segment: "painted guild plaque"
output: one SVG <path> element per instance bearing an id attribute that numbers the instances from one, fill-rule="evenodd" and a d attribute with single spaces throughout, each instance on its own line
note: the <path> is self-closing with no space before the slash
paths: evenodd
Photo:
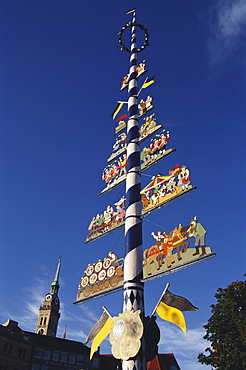
<path id="1" fill-rule="evenodd" d="M 147 280 L 161 274 L 161 275 L 171 270 L 181 266 L 185 267 L 186 264 L 209 257 L 214 256 L 210 247 L 206 247 L 206 236 L 207 232 L 203 225 L 198 220 L 195 216 L 186 227 L 180 224 L 168 233 L 160 231 L 150 233 L 154 240 L 154 244 L 149 248 L 144 250 L 143 257 L 143 275 L 145 280 Z M 194 238 L 194 246 L 191 246 L 191 238 Z"/>
<path id="2" fill-rule="evenodd" d="M 81 278 L 79 285 L 77 294 L 76 301 L 81 301 L 85 300 L 89 298 L 94 298 L 101 294 L 105 294 L 109 291 L 113 291 L 117 290 L 123 286 L 123 261 L 119 259 L 117 255 L 112 252 L 109 252 L 107 257 L 94 263 L 89 264 L 86 268 L 84 274 Z"/>
<path id="3" fill-rule="evenodd" d="M 141 199 L 142 203 L 142 215 L 144 216 L 166 205 L 170 202 L 188 193 L 196 188 L 190 183 L 190 173 L 187 166 L 183 166 L 175 165 L 173 169 L 169 171 L 167 176 L 156 175 L 151 181 L 140 193 L 142 197 Z M 108 205 L 103 213 L 98 214 L 93 217 L 88 228 L 89 232 L 85 242 L 86 243 L 110 233 L 123 226 L 125 221 L 125 198 L 123 195 L 117 203 L 114 203 L 114 207 Z"/>
<path id="4" fill-rule="evenodd" d="M 137 77 L 138 78 L 142 75 L 147 71 L 146 68 L 146 62 L 144 59 L 138 66 L 136 69 Z M 129 74 L 125 75 L 122 79 L 122 81 L 120 91 L 124 90 L 128 85 L 129 81 Z"/>
<path id="5" fill-rule="evenodd" d="M 189 223 L 184 226 L 180 224 L 168 232 L 158 230 L 150 233 L 153 238 L 153 244 L 148 248 L 143 251 L 143 281 L 148 281 L 179 270 L 215 257 L 215 254 L 210 247 L 206 245 L 207 232 L 204 226 L 196 216 Z M 93 264 L 89 264 L 81 278 L 75 303 L 80 303 L 83 301 L 114 292 L 123 288 L 124 260 L 119 258 L 113 252 L 109 252 L 107 257 Z"/>
<path id="6" fill-rule="evenodd" d="M 102 180 L 106 182 L 106 187 L 101 191 L 99 195 L 101 195 L 117 186 L 126 180 L 126 171 L 127 161 L 125 150 L 126 152 L 126 138 L 125 134 L 120 134 L 117 138 L 114 145 L 117 150 L 117 153 L 111 155 L 110 160 L 120 155 L 119 157 L 105 167 L 102 174 Z M 159 133 L 154 135 L 151 139 L 149 145 L 144 147 L 141 151 L 140 156 L 140 172 L 150 167 L 169 154 L 176 150 L 172 148 L 166 150 L 166 146 L 170 138 L 170 134 L 169 130 L 163 129 Z M 142 132 L 142 140 L 146 138 L 149 133 L 153 133 L 155 128 L 156 127 L 160 128 L 162 126 L 150 126 L 146 123 L 141 127 L 145 126 Z"/>
<path id="7" fill-rule="evenodd" d="M 139 118 L 140 118 L 146 114 L 155 107 L 153 106 L 152 101 L 152 96 L 150 95 L 148 95 L 146 99 L 147 100 L 141 99 L 138 105 L 139 113 Z"/>
<path id="8" fill-rule="evenodd" d="M 125 129 L 127 124 L 126 123 L 125 119 L 122 119 L 120 116 L 120 119 L 115 122 L 118 122 L 118 124 L 115 129 L 115 135 L 116 135 L 121 131 Z M 127 118 L 127 116 L 128 115 L 123 115 L 126 116 L 125 118 Z"/>
<path id="9" fill-rule="evenodd" d="M 160 129 L 162 126 L 156 124 L 156 119 L 152 117 L 156 114 L 153 114 L 149 116 L 144 118 L 145 122 L 141 125 L 139 132 L 139 142 L 143 141 L 145 139 L 156 131 Z M 110 162 L 118 156 L 127 151 L 127 137 L 125 133 L 120 133 L 122 134 L 118 135 L 113 146 L 113 152 L 108 159 L 107 162 Z M 122 129 L 127 126 L 125 121 L 121 121 L 120 120 L 121 124 L 124 122 L 124 127 L 122 126 Z M 168 140 L 170 136 L 170 132 L 169 135 L 167 139 Z M 166 133 L 169 130 L 165 130 Z"/>

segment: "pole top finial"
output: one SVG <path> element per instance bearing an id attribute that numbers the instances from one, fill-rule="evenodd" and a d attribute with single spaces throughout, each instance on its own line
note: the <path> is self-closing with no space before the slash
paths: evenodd
<path id="1" fill-rule="evenodd" d="M 136 9 L 133 9 L 127 12 L 125 13 L 128 14 L 129 14 L 136 11 Z"/>

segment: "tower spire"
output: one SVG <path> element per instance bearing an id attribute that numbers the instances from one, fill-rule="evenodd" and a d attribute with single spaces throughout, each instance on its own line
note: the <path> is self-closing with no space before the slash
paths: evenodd
<path id="1" fill-rule="evenodd" d="M 59 258 L 57 267 L 54 279 L 50 286 L 50 294 L 56 294 L 57 296 L 58 292 L 59 288 L 60 288 L 59 281 L 60 268 L 61 264 L 61 260 L 62 256 L 59 257 L 61 258 Z"/>
<path id="2" fill-rule="evenodd" d="M 50 292 L 46 295 L 42 304 L 39 310 L 39 315 L 36 327 L 36 333 L 49 336 L 56 336 L 57 328 L 60 315 L 59 308 L 60 310 L 60 303 L 58 295 L 58 291 L 60 286 L 59 283 L 59 278 L 61 262 L 61 256 L 60 256 L 57 267 L 54 279 L 50 286 Z"/>

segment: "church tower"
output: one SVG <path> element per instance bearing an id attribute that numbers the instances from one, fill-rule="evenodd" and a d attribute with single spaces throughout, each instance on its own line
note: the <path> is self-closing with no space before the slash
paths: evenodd
<path id="1" fill-rule="evenodd" d="M 59 310 L 60 308 L 60 303 L 58 295 L 59 285 L 59 275 L 60 271 L 61 257 L 58 262 L 56 273 L 53 281 L 50 286 L 50 292 L 46 295 L 42 304 L 39 309 L 39 314 L 37 323 L 35 333 L 50 336 L 56 336 L 57 331 L 58 323 L 60 316 Z"/>

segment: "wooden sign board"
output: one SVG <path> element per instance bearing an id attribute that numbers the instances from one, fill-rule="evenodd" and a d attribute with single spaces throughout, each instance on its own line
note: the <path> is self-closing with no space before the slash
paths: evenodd
<path id="1" fill-rule="evenodd" d="M 215 255 L 210 247 L 206 245 L 206 230 L 195 216 L 186 227 L 180 224 L 168 233 L 159 231 L 150 233 L 153 237 L 153 245 L 143 251 L 143 281 L 151 280 L 180 270 L 215 257 Z M 105 295 L 110 294 L 123 288 L 124 264 L 124 259 L 120 259 L 113 252 L 109 252 L 108 256 L 103 259 L 88 265 L 80 281 L 75 303 L 79 303 Z M 191 245 L 191 238 L 194 238 L 194 245 Z"/>
<path id="2" fill-rule="evenodd" d="M 190 174 L 187 166 L 183 166 L 175 165 L 173 170 L 169 171 L 167 176 L 156 175 L 145 188 L 141 190 L 142 210 L 142 216 L 145 216 L 162 207 L 168 204 L 172 201 L 191 192 L 196 188 L 190 184 Z M 125 222 L 125 198 L 123 195 L 118 202 L 114 203 L 114 206 L 108 205 L 103 213 L 99 213 L 93 217 L 88 227 L 89 233 L 84 243 L 86 243 L 99 238 L 116 230 L 123 226 Z"/>

